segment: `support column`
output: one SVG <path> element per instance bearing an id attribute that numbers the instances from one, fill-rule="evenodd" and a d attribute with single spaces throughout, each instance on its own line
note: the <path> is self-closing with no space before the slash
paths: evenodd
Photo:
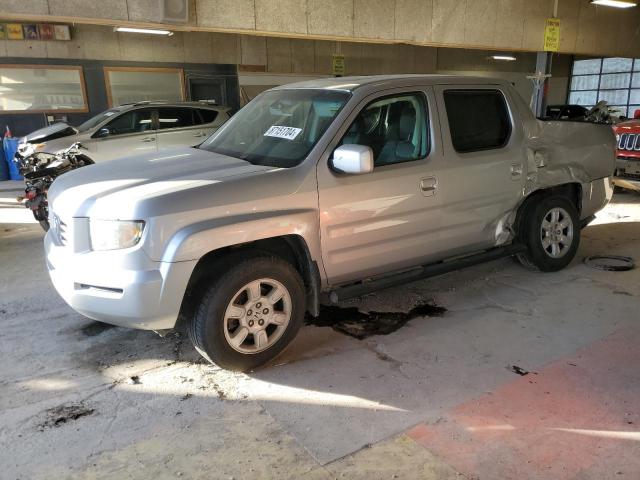
<path id="1" fill-rule="evenodd" d="M 534 112 L 537 118 L 544 116 L 546 110 L 549 85 L 549 81 L 551 74 L 553 54 L 552 52 L 538 52 L 536 59 L 536 75 L 547 75 L 535 92 L 536 96 L 534 100 Z M 553 18 L 557 18 L 558 14 L 558 0 L 554 0 L 553 11 Z"/>
<path id="2" fill-rule="evenodd" d="M 535 106 L 534 111 L 536 117 L 542 117 L 544 114 L 546 109 L 549 84 L 549 77 L 546 77 L 541 83 L 535 94 L 536 95 L 534 103 Z M 536 75 L 550 75 L 552 67 L 552 52 L 537 52 L 536 63 Z"/>

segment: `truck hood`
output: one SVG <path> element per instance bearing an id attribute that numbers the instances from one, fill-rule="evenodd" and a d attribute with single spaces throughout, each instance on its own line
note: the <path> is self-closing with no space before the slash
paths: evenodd
<path id="1" fill-rule="evenodd" d="M 48 195 L 51 209 L 58 215 L 65 218 L 76 217 L 89 217 L 109 219 L 140 219 L 150 208 L 144 208 L 143 204 L 165 205 L 169 208 L 177 193 L 184 198 L 188 189 L 194 198 L 210 196 L 212 188 L 232 178 L 243 177 L 276 169 L 272 167 L 254 165 L 243 160 L 199 149 L 182 147 L 88 166 L 66 173 L 55 180 L 49 190 Z"/>
<path id="2" fill-rule="evenodd" d="M 78 134 L 77 130 L 66 123 L 61 122 L 37 130 L 30 133 L 24 137 L 25 143 L 40 143 L 64 137 L 72 136 Z"/>

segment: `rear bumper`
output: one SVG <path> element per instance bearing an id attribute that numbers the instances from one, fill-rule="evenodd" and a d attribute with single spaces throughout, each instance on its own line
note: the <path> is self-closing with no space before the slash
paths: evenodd
<path id="1" fill-rule="evenodd" d="M 613 196 L 613 188 L 612 177 L 606 177 L 582 184 L 582 197 L 581 220 L 584 220 L 594 215 L 609 203 Z"/>
<path id="2" fill-rule="evenodd" d="M 107 323 L 126 327 L 149 330 L 162 330 L 174 328 L 176 323 L 186 287 L 196 261 L 171 263 L 150 261 L 141 249 L 134 254 L 141 257 L 137 262 L 131 262 L 130 253 L 108 252 L 86 252 L 74 253 L 71 248 L 58 245 L 54 240 L 52 230 L 45 237 L 45 248 L 47 267 L 55 289 L 74 310 L 87 317 Z"/>

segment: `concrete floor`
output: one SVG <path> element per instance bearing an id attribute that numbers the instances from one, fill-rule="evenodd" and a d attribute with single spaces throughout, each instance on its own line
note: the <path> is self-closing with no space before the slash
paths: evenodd
<path id="1" fill-rule="evenodd" d="M 248 375 L 229 373 L 200 361 L 187 339 L 175 334 L 162 339 L 153 333 L 108 327 L 76 315 L 53 291 L 45 271 L 39 226 L 29 222 L 29 213 L 11 202 L 18 184 L 0 183 L 0 452 L 1 478 L 172 478 L 451 479 L 640 479 L 640 309 L 640 270 L 619 273 L 591 270 L 581 262 L 587 254 L 636 255 L 640 244 L 640 195 L 620 194 L 583 233 L 583 243 L 573 264 L 563 272 L 548 274 L 526 271 L 507 259 L 371 295 L 354 303 L 364 311 L 408 311 L 419 302 L 432 301 L 448 310 L 443 316 L 416 318 L 392 334 L 359 341 L 325 327 L 306 326 L 292 346 L 269 367 Z M 508 368 L 515 364 L 531 373 L 521 377 Z"/>

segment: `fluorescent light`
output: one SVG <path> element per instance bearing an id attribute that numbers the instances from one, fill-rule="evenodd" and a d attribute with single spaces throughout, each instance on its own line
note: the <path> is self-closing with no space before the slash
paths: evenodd
<path id="1" fill-rule="evenodd" d="M 169 36 L 173 35 L 173 32 L 166 30 L 159 30 L 139 28 L 123 27 L 116 27 L 114 30 L 117 32 L 135 33 L 148 34 L 162 35 Z"/>
<path id="2" fill-rule="evenodd" d="M 637 6 L 636 2 L 624 0 L 591 0 L 591 4 L 607 6 L 618 8 L 631 8 Z"/>
<path id="3" fill-rule="evenodd" d="M 494 55 L 490 57 L 490 58 L 494 60 L 505 61 L 515 61 L 518 59 L 514 56 L 508 55 Z"/>

